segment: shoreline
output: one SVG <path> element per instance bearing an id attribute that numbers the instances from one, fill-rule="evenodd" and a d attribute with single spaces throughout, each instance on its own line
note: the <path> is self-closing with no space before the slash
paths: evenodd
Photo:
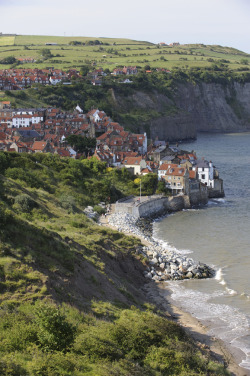
<path id="1" fill-rule="evenodd" d="M 178 306 L 171 298 L 171 289 L 168 287 L 166 282 L 151 282 L 142 289 L 148 296 L 159 308 L 163 309 L 166 314 L 186 330 L 196 343 L 199 348 L 208 352 L 209 352 L 213 359 L 221 363 L 226 365 L 226 369 L 230 372 L 232 376 L 250 376 L 250 370 L 244 368 L 239 366 L 245 355 L 241 350 L 229 345 L 217 338 L 208 334 L 209 330 L 208 326 Z"/>
<path id="2" fill-rule="evenodd" d="M 250 376 L 250 370 L 244 368 L 239 365 L 246 355 L 241 350 L 230 345 L 208 334 L 209 328 L 204 322 L 204 324 L 199 320 L 175 304 L 171 298 L 171 290 L 167 282 L 153 281 L 146 282 L 142 290 L 151 301 L 164 311 L 169 318 L 174 320 L 183 327 L 194 340 L 199 348 L 209 352 L 214 360 L 226 365 L 226 369 L 230 372 L 232 376 Z M 149 239 L 145 239 L 142 234 L 136 234 L 131 231 L 125 231 L 109 223 L 109 219 L 112 217 L 113 209 L 108 216 L 100 220 L 99 224 L 120 231 L 129 236 L 134 236 L 139 238 L 144 246 L 148 247 L 152 244 Z"/>

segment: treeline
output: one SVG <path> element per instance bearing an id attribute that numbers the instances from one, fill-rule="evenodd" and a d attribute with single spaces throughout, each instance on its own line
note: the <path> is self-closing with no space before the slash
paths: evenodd
<path id="1" fill-rule="evenodd" d="M 62 158 L 57 155 L 45 154 L 40 153 L 33 155 L 27 154 L 0 152 L 0 173 L 6 177 L 21 182 L 26 187 L 45 190 L 49 193 L 59 195 L 64 191 L 72 192 L 72 199 L 76 200 L 83 208 L 89 205 L 95 205 L 102 201 L 107 202 L 108 197 L 112 203 L 125 195 L 139 195 L 140 189 L 137 179 L 125 168 L 118 169 L 114 168 L 107 168 L 106 163 L 100 161 L 94 157 L 87 159 L 76 160 L 69 158 Z M 141 191 L 142 195 L 150 195 L 154 194 L 157 188 L 158 180 L 156 174 L 150 174 L 141 177 Z M 72 211 L 74 205 L 72 204 Z M 160 189 L 162 190 L 161 184 Z"/>
<path id="2" fill-rule="evenodd" d="M 111 45 L 108 43 L 103 43 L 102 41 L 96 40 L 90 40 L 85 42 L 77 41 L 71 41 L 70 40 L 69 45 L 77 46 L 84 45 L 94 46 L 92 45 Z"/>

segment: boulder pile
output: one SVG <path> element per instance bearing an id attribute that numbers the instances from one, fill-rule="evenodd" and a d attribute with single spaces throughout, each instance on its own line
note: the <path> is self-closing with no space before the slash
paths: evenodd
<path id="1" fill-rule="evenodd" d="M 151 227 L 147 220 L 145 227 L 141 221 L 138 228 L 138 219 L 126 213 L 120 213 L 109 216 L 109 223 L 120 231 L 133 235 L 132 234 L 139 236 L 147 241 L 148 245 L 142 247 L 137 251 L 140 253 L 148 260 L 148 266 L 144 273 L 145 277 L 155 281 L 178 280 L 194 278 L 200 279 L 203 278 L 209 278 L 214 276 L 215 272 L 212 268 L 205 264 L 195 261 L 191 258 L 168 249 L 160 242 L 152 238 L 150 234 Z"/>

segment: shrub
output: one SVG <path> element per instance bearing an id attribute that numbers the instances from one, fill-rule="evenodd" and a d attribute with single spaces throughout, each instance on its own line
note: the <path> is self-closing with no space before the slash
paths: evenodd
<path id="1" fill-rule="evenodd" d="M 73 342 L 75 336 L 76 330 L 75 326 L 68 322 L 66 318 L 56 306 L 51 305 L 43 303 L 38 303 L 35 310 L 36 317 L 36 321 L 38 325 L 38 339 L 39 343 L 43 350 L 48 351 L 52 350 L 61 351 L 65 351 L 69 349 Z"/>
<path id="2" fill-rule="evenodd" d="M 64 194 L 66 195 L 62 195 L 59 199 L 60 205 L 69 212 L 71 213 L 72 212 L 73 214 L 76 208 L 75 205 L 75 200 L 73 196 L 68 195 Z"/>
<path id="3" fill-rule="evenodd" d="M 15 197 L 15 204 L 23 211 L 27 213 L 31 212 L 33 208 L 37 207 L 38 206 L 37 202 L 32 199 L 29 195 L 25 194 L 21 194 Z"/>
<path id="4" fill-rule="evenodd" d="M 105 208 L 102 207 L 98 205 L 96 205 L 93 207 L 94 208 L 92 209 L 100 215 L 105 213 Z"/>

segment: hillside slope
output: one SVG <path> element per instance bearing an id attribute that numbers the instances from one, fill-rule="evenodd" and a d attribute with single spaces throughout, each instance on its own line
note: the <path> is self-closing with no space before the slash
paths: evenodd
<path id="1" fill-rule="evenodd" d="M 166 315 L 150 303 L 142 291 L 145 280 L 142 273 L 147 262 L 139 256 L 137 250 L 141 245 L 139 240 L 100 226 L 88 219 L 83 212 L 86 202 L 86 187 L 95 176 L 99 182 L 103 182 L 102 164 L 91 164 L 43 155 L 23 155 L 0 153 L 0 340 L 0 374 L 12 376 L 71 376 L 114 376 L 118 375 L 145 376 L 176 375 L 180 376 L 207 375 L 229 375 L 224 366 L 212 361 L 209 351 L 199 349 L 180 326 L 167 319 Z M 90 192 L 89 202 L 96 199 Z"/>

